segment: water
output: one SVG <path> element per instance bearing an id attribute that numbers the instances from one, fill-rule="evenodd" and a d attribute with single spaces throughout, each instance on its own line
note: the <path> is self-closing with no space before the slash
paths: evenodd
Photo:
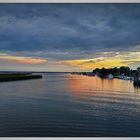
<path id="1" fill-rule="evenodd" d="M 117 79 L 110 80 L 106 79 L 102 79 L 95 77 L 90 77 L 77 75 L 63 74 L 51 74 L 47 74 L 43 74 L 43 79 L 7 82 L 0 83 L 0 136 L 12 136 L 33 137 L 68 136 L 135 136 L 140 136 L 140 90 L 133 87 L 133 83 L 130 81 L 121 80 Z"/>

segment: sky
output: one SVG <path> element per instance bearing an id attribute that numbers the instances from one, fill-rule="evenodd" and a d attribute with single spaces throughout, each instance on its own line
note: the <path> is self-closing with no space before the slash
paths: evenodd
<path id="1" fill-rule="evenodd" d="M 136 69 L 140 64 L 140 4 L 106 4 L 69 4 L 23 4 L 1 4 L 0 5 L 0 71 L 6 70 L 27 71 L 91 71 L 96 68 L 100 68 L 104 67 L 107 68 L 124 66 L 128 66 L 133 69 Z"/>

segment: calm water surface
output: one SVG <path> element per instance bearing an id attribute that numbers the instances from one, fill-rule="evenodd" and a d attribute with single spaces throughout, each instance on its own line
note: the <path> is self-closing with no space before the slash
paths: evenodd
<path id="1" fill-rule="evenodd" d="M 45 136 L 49 137 L 52 136 L 140 136 L 140 90 L 133 87 L 133 83 L 130 81 L 121 80 L 117 79 L 110 80 L 106 79 L 102 79 L 95 77 L 90 77 L 77 75 L 63 74 L 51 74 L 47 73 L 49 74 L 44 74 L 42 79 L 11 82 L 6 82 L 0 83 L 0 136 L 24 136 L 28 137 Z"/>

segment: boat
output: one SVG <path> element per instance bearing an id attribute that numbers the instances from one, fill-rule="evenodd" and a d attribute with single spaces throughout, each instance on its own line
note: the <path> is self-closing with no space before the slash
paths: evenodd
<path id="1" fill-rule="evenodd" d="M 123 75 L 118 76 L 119 79 L 127 80 L 131 80 L 131 77 Z"/>
<path id="2" fill-rule="evenodd" d="M 123 79 L 126 80 L 131 80 L 131 77 L 126 76 L 125 75 Z"/>
<path id="3" fill-rule="evenodd" d="M 113 75 L 111 74 L 109 74 L 108 77 L 109 79 L 113 79 Z"/>

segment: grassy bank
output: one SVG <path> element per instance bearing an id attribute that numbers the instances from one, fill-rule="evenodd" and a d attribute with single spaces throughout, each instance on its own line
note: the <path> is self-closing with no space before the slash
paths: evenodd
<path id="1" fill-rule="evenodd" d="M 9 74 L 5 73 L 7 74 L 0 74 L 0 82 L 12 81 L 21 80 L 35 79 L 43 78 L 42 77 L 42 75 L 35 75 L 29 74 L 19 73 L 21 74 L 17 73 L 7 73 Z"/>

